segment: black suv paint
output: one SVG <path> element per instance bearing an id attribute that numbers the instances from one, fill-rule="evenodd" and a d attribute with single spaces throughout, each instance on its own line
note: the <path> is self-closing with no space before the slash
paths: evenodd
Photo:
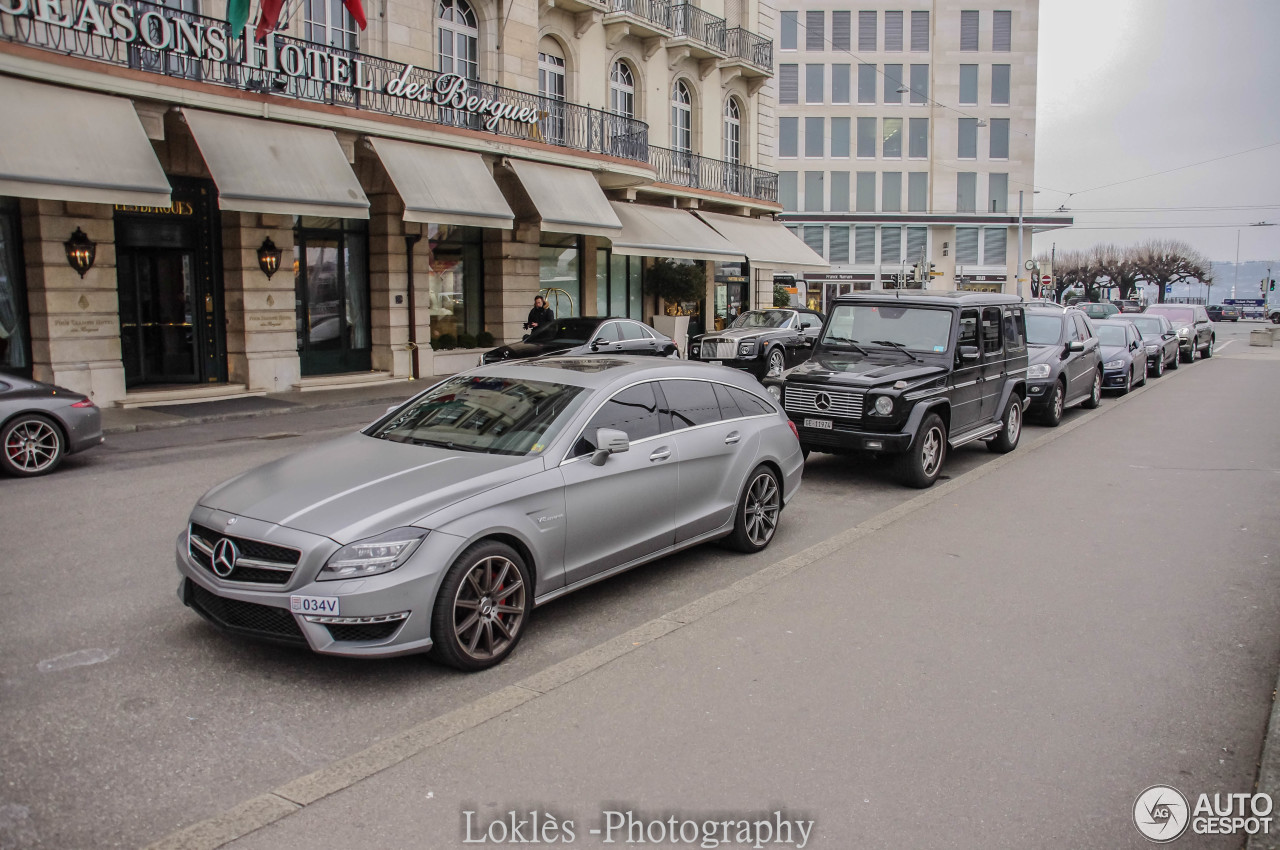
<path id="1" fill-rule="evenodd" d="M 689 344 L 689 359 L 708 361 L 747 371 L 761 379 L 772 372 L 781 372 L 808 359 L 823 323 L 823 314 L 811 310 L 787 308 L 748 311 L 739 315 L 729 327 L 697 336 Z"/>
<path id="2" fill-rule="evenodd" d="M 1058 425 L 1066 408 L 1079 404 L 1093 409 L 1101 403 L 1103 372 L 1099 342 L 1090 321 L 1083 312 L 1071 308 L 1029 307 L 1025 313 L 1030 350 L 1027 383 L 1029 404 L 1027 412 L 1040 418 L 1043 423 L 1052 426 Z"/>
<path id="3" fill-rule="evenodd" d="M 1023 302 L 1014 296 L 969 292 L 899 292 L 859 294 L 839 298 L 833 305 L 810 360 L 776 378 L 764 380 L 796 426 L 803 449 L 846 454 L 895 454 L 904 483 L 921 488 L 934 484 L 949 448 L 984 439 L 993 451 L 1007 452 L 1016 447 L 1020 435 L 1026 388 L 1027 350 Z"/>

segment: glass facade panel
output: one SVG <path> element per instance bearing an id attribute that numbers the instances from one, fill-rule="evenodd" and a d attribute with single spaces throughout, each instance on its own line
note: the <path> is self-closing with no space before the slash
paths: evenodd
<path id="1" fill-rule="evenodd" d="M 0 372 L 8 372 L 29 377 L 31 373 L 29 319 L 26 304 L 25 270 L 22 263 L 18 208 L 16 203 L 0 198 Z"/>
<path id="2" fill-rule="evenodd" d="M 448 225 L 429 225 L 427 236 L 427 311 L 430 318 L 430 334 L 433 346 L 441 335 L 449 335 L 456 341 L 462 335 L 475 335 L 483 330 L 483 278 L 481 262 L 481 229 Z"/>
<path id="3" fill-rule="evenodd" d="M 562 318 L 581 315 L 581 285 L 578 238 L 574 236 L 544 233 L 539 255 L 540 291 L 557 318 Z"/>

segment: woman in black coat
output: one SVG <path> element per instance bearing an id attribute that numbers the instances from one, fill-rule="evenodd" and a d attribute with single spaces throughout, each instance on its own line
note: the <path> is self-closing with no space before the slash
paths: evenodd
<path id="1" fill-rule="evenodd" d="M 534 305 L 528 315 L 527 322 L 527 326 L 531 331 L 541 325 L 554 320 L 554 313 L 546 304 L 545 299 L 541 296 L 536 296 L 534 300 Z"/>

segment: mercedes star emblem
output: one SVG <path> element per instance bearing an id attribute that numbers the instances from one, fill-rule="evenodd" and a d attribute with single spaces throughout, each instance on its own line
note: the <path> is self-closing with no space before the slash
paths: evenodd
<path id="1" fill-rule="evenodd" d="M 830 409 L 831 405 L 831 397 L 825 392 L 820 392 L 816 395 L 814 404 L 816 408 L 822 411 L 826 411 Z"/>
<path id="2" fill-rule="evenodd" d="M 234 571 L 239 555 L 238 549 L 231 538 L 223 538 L 213 547 L 212 568 L 218 577 L 226 578 Z"/>

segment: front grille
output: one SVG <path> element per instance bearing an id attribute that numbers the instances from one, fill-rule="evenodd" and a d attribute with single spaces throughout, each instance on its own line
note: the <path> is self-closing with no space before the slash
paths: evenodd
<path id="1" fill-rule="evenodd" d="M 187 580 L 187 602 L 196 611 L 215 624 L 230 631 L 271 640 L 306 645 L 306 641 L 293 615 L 284 609 L 220 597 L 192 581 Z"/>
<path id="2" fill-rule="evenodd" d="M 735 359 L 737 355 L 737 343 L 730 341 L 726 342 L 718 341 L 706 341 L 702 344 L 701 351 L 701 359 Z"/>
<path id="3" fill-rule="evenodd" d="M 190 527 L 191 544 L 188 549 L 193 560 L 212 575 L 216 575 L 212 568 L 212 550 L 221 539 L 228 538 L 234 542 L 239 553 L 239 561 L 228 577 L 216 576 L 221 580 L 232 582 L 281 585 L 288 582 L 301 556 L 299 550 L 239 537 L 223 534 L 193 522 Z M 244 561 L 257 562 L 240 564 Z"/>
<path id="4" fill-rule="evenodd" d="M 387 622 L 366 624 L 327 624 L 326 627 L 335 641 L 382 641 L 390 638 L 402 624 L 405 620 L 396 620 Z"/>
<path id="5" fill-rule="evenodd" d="M 815 414 L 822 416 L 861 419 L 863 404 L 863 393 L 821 389 L 814 389 L 788 383 L 784 391 L 785 409 L 789 412 Z M 825 406 L 819 406 L 819 396 L 825 396 Z"/>

